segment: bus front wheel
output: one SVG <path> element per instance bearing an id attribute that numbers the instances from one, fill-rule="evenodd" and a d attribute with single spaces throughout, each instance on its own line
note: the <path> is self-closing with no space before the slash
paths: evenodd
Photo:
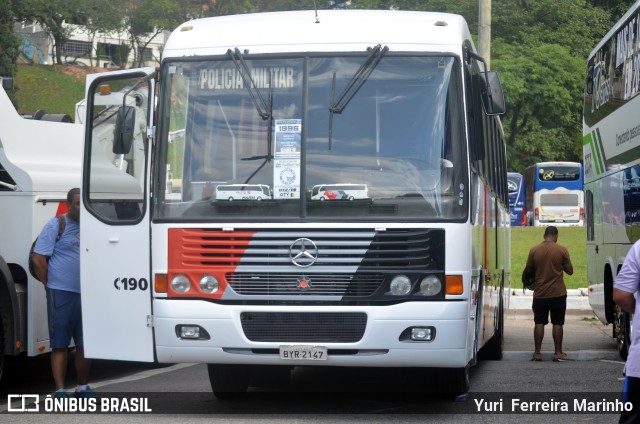
<path id="1" fill-rule="evenodd" d="M 445 374 L 442 379 L 442 391 L 455 396 L 469 392 L 470 384 L 470 366 L 468 365 L 461 368 L 451 368 L 445 370 Z"/>
<path id="2" fill-rule="evenodd" d="M 213 392 L 216 398 L 221 400 L 240 397 L 244 395 L 248 389 L 249 385 L 251 367 L 246 365 L 234 365 L 208 364 L 207 366 L 210 383 Z"/>

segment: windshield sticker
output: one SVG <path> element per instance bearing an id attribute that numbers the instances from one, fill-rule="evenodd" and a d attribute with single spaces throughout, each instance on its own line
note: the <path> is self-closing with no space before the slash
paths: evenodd
<path id="1" fill-rule="evenodd" d="M 300 198 L 300 175 L 301 153 L 301 119 L 283 119 L 281 120 L 275 120 L 274 173 L 274 199 L 295 199 Z"/>

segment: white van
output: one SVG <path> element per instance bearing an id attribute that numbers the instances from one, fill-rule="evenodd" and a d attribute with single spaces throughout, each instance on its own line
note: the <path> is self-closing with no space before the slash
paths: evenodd
<path id="1" fill-rule="evenodd" d="M 261 184 L 229 184 L 225 185 L 220 185 L 216 186 L 216 200 L 226 200 L 230 201 L 237 200 L 257 200 L 272 199 L 272 191 L 270 186 Z"/>
<path id="2" fill-rule="evenodd" d="M 367 199 L 369 198 L 367 185 L 363 184 L 346 184 L 326 184 L 316 185 L 312 188 L 311 199 L 323 201 L 326 200 L 342 200 Z"/>

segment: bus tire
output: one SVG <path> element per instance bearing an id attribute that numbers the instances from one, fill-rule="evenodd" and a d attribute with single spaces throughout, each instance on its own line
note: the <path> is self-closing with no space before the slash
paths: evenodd
<path id="1" fill-rule="evenodd" d="M 618 345 L 618 349 L 621 359 L 626 360 L 628 355 L 631 341 L 631 314 L 625 312 L 617 305 L 614 306 L 614 336 Z"/>
<path id="2" fill-rule="evenodd" d="M 322 195 L 319 200 L 322 201 L 326 200 L 325 199 L 324 195 L 323 197 Z"/>
<path id="3" fill-rule="evenodd" d="M 455 396 L 469 392 L 470 384 L 470 366 L 468 365 L 461 368 L 453 368 L 445 370 L 445 374 L 442 379 L 442 391 L 448 394 Z"/>
<path id="4" fill-rule="evenodd" d="M 480 351 L 480 359 L 489 360 L 503 360 L 504 336 L 504 313 L 502 299 L 500 301 L 496 327 L 495 332 L 491 339 L 486 343 Z"/>
<path id="5" fill-rule="evenodd" d="M 245 394 L 249 386 L 250 372 L 250 366 L 246 365 L 209 364 L 207 363 L 208 374 L 212 390 L 216 398 L 221 400 L 241 397 Z"/>

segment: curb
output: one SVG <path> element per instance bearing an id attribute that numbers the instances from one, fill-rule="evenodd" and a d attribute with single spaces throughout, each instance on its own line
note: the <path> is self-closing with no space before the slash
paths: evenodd
<path id="1" fill-rule="evenodd" d="M 578 351 L 570 351 L 566 352 L 570 359 L 574 361 L 584 361 L 607 360 L 619 362 L 624 365 L 624 362 L 617 351 L 611 350 L 582 350 Z M 532 351 L 503 351 L 503 360 L 510 361 L 530 361 L 532 356 Z M 542 352 L 543 361 L 549 362 L 553 362 L 553 352 Z"/>
<path id="2" fill-rule="evenodd" d="M 526 317 L 533 317 L 533 313 L 531 308 L 533 296 L 533 292 L 528 290 L 523 293 L 522 289 L 512 289 L 509 298 L 509 306 L 507 314 L 510 317 L 519 317 L 523 315 Z M 593 317 L 594 314 L 589 303 L 588 289 L 573 289 L 567 291 L 567 315 Z"/>

